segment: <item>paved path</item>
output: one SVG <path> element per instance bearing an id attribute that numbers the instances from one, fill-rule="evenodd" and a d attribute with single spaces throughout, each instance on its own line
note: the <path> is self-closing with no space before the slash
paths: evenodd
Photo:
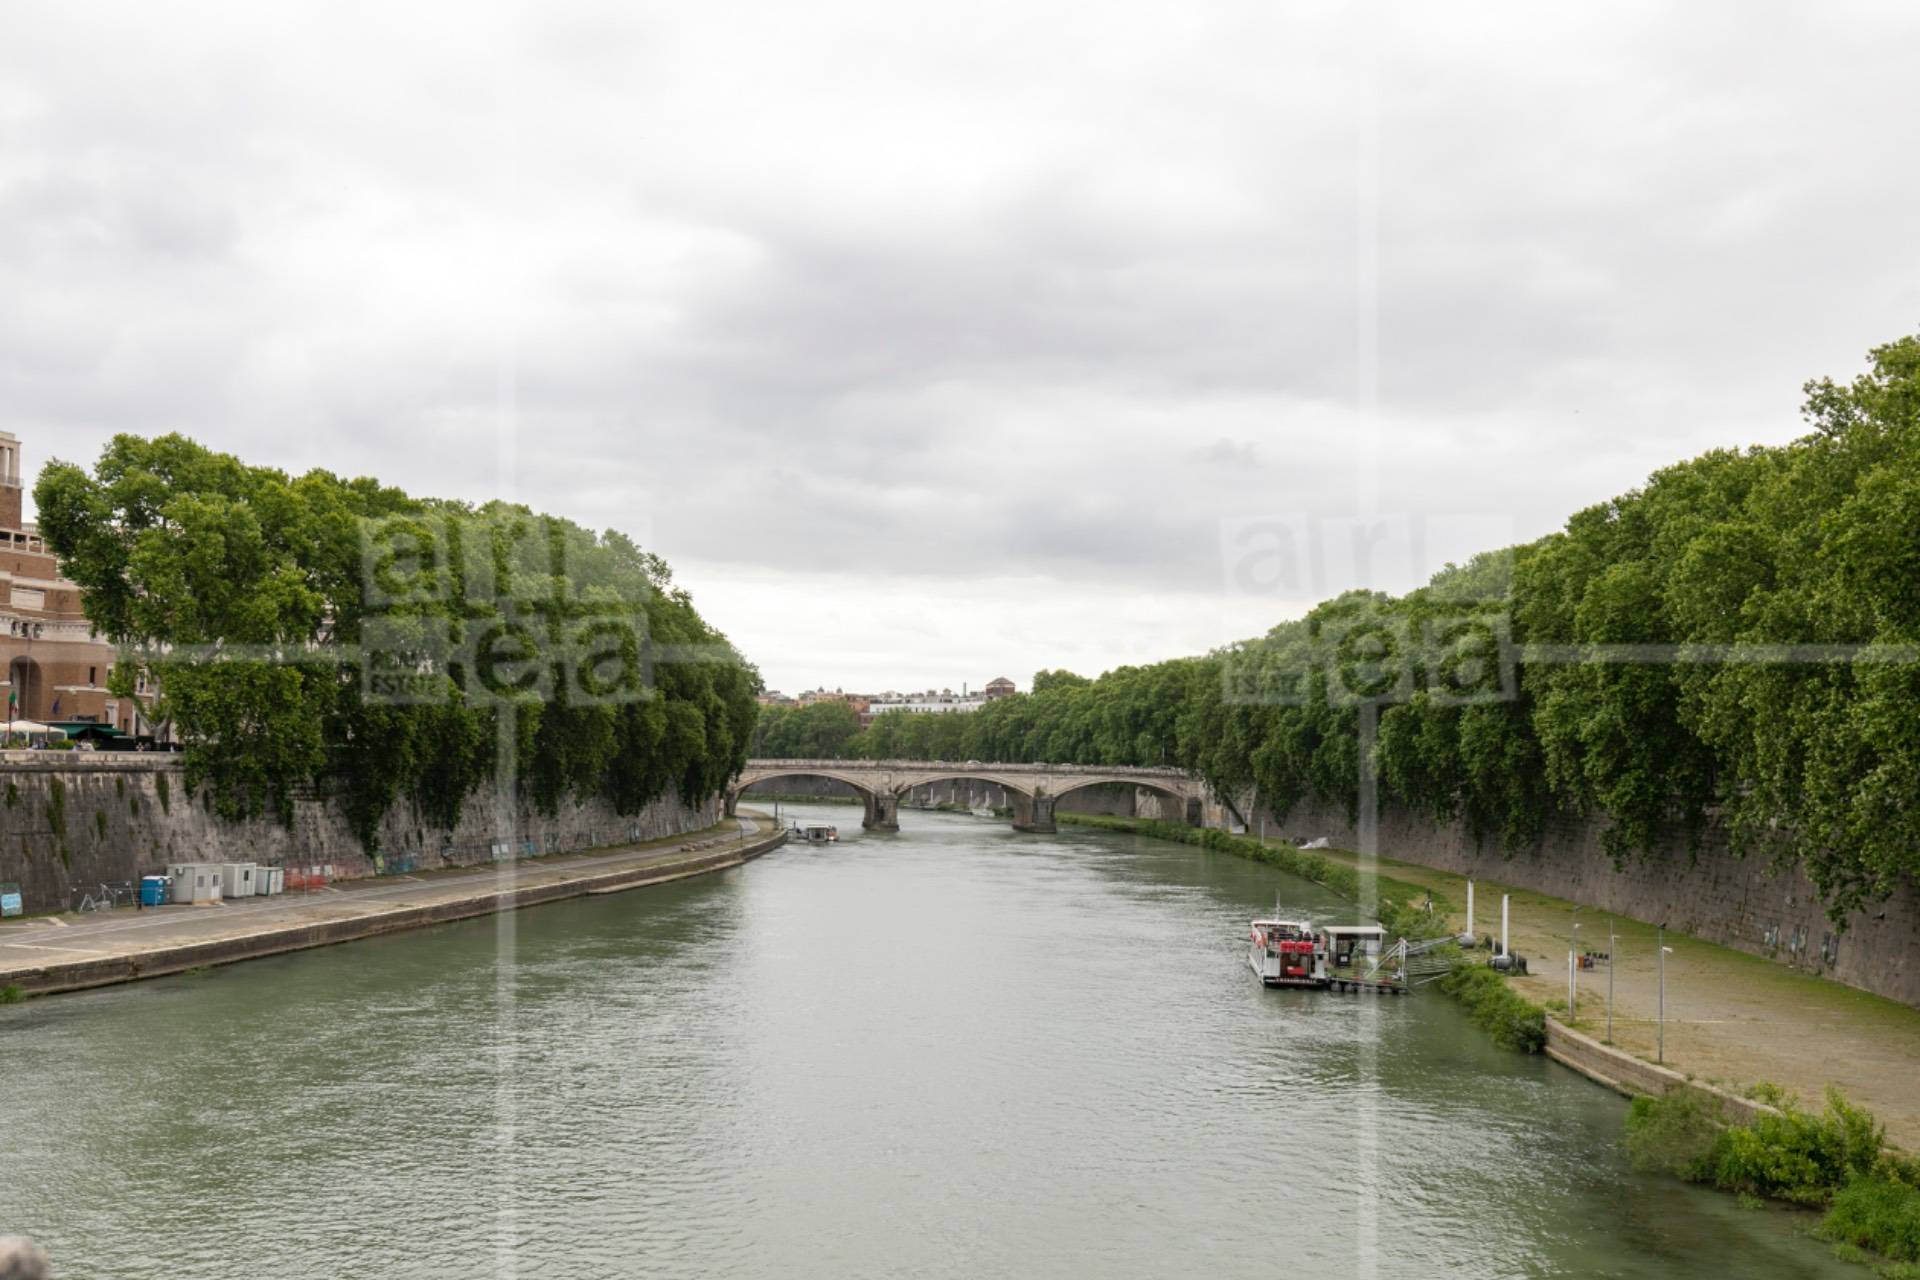
<path id="1" fill-rule="evenodd" d="M 774 833 L 770 821 L 743 818 L 692 836 L 583 855 L 563 855 L 472 868 L 340 882 L 324 890 L 193 906 L 179 905 L 10 921 L 0 928 L 0 988 L 16 982 L 31 992 L 81 984 L 63 982 L 49 988 L 48 967 L 131 961 L 137 972 L 166 972 L 165 959 L 185 948 L 224 944 L 240 948 L 250 939 L 275 938 L 259 955 L 402 927 L 424 909 L 479 914 L 462 906 L 483 904 L 486 911 L 551 900 L 574 888 L 583 893 L 672 877 L 677 868 L 692 873 L 725 864 L 725 855 Z M 304 942 L 289 931 L 305 931 L 312 939 Z"/>

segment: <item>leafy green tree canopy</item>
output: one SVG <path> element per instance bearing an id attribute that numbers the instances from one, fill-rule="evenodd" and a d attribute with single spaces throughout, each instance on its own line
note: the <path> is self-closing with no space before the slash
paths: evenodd
<path id="1" fill-rule="evenodd" d="M 150 440 L 124 434 L 111 441 L 92 470 L 50 462 L 34 488 L 43 535 L 82 588 L 90 621 L 124 650 L 112 678 L 124 696 L 142 667 L 158 677 L 157 715 L 171 720 L 185 744 L 189 785 L 205 785 L 222 816 L 291 815 L 294 792 L 309 787 L 338 798 L 371 851 L 384 814 L 404 796 L 432 823 L 451 828 L 471 794 L 494 783 L 505 760 L 522 795 L 550 814 L 564 797 L 601 797 L 628 813 L 668 793 L 696 803 L 720 791 L 741 767 L 754 728 L 759 676 L 699 614 L 664 562 L 615 531 L 602 534 L 510 504 L 470 505 L 413 497 L 369 479 L 255 468 L 174 434 Z"/>

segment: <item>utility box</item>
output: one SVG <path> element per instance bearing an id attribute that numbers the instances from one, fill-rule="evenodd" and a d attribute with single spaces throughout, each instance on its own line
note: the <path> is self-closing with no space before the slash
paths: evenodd
<path id="1" fill-rule="evenodd" d="M 142 876 L 139 887 L 139 903 L 143 907 L 164 905 L 168 900 L 171 887 L 169 877 L 162 875 Z"/>
<path id="2" fill-rule="evenodd" d="M 222 869 L 220 864 L 208 863 L 170 864 L 168 874 L 172 887 L 172 902 L 189 904 L 221 901 L 222 897 Z"/>
<path id="3" fill-rule="evenodd" d="M 255 896 L 256 863 L 227 863 L 222 865 L 222 890 L 224 898 L 231 899 Z"/>

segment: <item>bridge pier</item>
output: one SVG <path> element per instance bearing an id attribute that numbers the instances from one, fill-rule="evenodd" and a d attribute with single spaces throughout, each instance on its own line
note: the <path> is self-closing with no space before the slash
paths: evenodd
<path id="1" fill-rule="evenodd" d="M 865 812 L 862 824 L 863 828 L 870 831 L 895 832 L 899 830 L 898 813 L 899 797 L 893 793 L 868 791 L 864 795 Z"/>
<path id="2" fill-rule="evenodd" d="M 1013 829 L 1017 831 L 1050 834 L 1057 832 L 1054 809 L 1055 797 L 1035 794 L 1032 798 L 1017 795 L 1014 812 Z"/>

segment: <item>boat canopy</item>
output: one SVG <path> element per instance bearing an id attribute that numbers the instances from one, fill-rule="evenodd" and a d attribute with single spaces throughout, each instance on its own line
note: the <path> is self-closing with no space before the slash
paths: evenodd
<path id="1" fill-rule="evenodd" d="M 1323 926 L 1323 931 L 1331 937 L 1384 938 L 1386 934 L 1385 927 L 1377 925 L 1333 925 Z"/>

